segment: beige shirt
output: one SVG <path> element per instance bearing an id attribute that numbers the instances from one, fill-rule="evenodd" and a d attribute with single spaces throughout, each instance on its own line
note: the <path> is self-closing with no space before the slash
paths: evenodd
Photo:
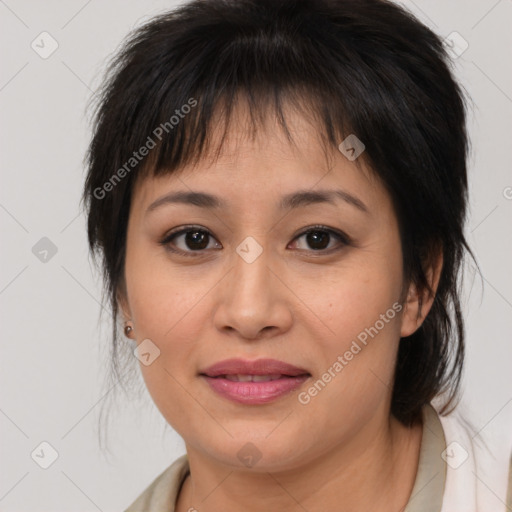
<path id="1" fill-rule="evenodd" d="M 441 512 L 441 507 L 446 475 L 446 463 L 440 455 L 446 447 L 446 442 L 441 424 L 436 411 L 430 404 L 423 408 L 423 431 L 420 452 L 418 469 L 411 496 L 404 512 Z M 174 512 L 178 495 L 182 484 L 189 473 L 189 465 L 187 455 L 183 455 L 177 459 L 153 481 L 133 503 L 124 512 Z"/>

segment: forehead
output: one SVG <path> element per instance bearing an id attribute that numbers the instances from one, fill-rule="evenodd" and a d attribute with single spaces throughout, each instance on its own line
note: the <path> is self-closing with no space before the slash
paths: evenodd
<path id="1" fill-rule="evenodd" d="M 350 161 L 335 147 L 326 143 L 317 123 L 307 114 L 289 106 L 285 109 L 286 117 L 284 127 L 270 109 L 263 113 L 256 126 L 245 102 L 240 102 L 233 111 L 226 126 L 225 116 L 219 116 L 208 136 L 207 149 L 198 161 L 167 172 L 160 172 L 158 176 L 150 174 L 137 182 L 131 200 L 145 207 L 157 197 L 169 190 L 189 188 L 207 190 L 233 201 L 238 197 L 251 198 L 266 196 L 269 200 L 296 190 L 333 188 L 340 185 L 356 194 L 361 194 L 369 198 L 383 192 L 383 188 L 374 172 L 370 170 L 362 157 L 355 161 Z"/>

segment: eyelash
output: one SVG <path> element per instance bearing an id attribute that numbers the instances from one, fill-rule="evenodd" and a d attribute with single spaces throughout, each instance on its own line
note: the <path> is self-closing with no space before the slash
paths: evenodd
<path id="1" fill-rule="evenodd" d="M 203 256 L 205 254 L 202 254 L 206 249 L 195 251 L 185 251 L 171 247 L 171 241 L 181 235 L 189 232 L 196 231 L 202 232 L 213 238 L 214 238 L 210 231 L 199 226 L 185 226 L 187 227 L 172 231 L 166 234 L 163 239 L 159 241 L 159 245 L 164 246 L 165 249 L 173 253 L 179 254 L 184 256 L 197 257 Z M 344 233 L 340 231 L 332 229 L 322 225 L 316 225 L 308 228 L 294 237 L 293 241 L 313 232 L 325 232 L 337 239 L 341 243 L 341 247 L 333 249 L 311 250 L 307 252 L 329 254 L 340 250 L 347 246 L 352 245 L 352 240 Z"/>

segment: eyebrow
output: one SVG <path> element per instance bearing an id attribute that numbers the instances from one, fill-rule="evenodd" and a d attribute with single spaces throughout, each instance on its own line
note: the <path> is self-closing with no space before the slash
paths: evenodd
<path id="1" fill-rule="evenodd" d="M 309 205 L 314 204 L 326 203 L 336 205 L 336 199 L 341 200 L 355 207 L 364 213 L 369 213 L 367 206 L 357 197 L 341 189 L 336 189 L 332 190 L 302 190 L 283 196 L 278 206 L 280 210 L 290 210 Z M 195 191 L 177 191 L 165 195 L 153 202 L 146 210 L 146 214 L 164 205 L 171 204 L 188 204 L 204 208 L 209 208 L 218 209 L 227 207 L 227 202 L 217 196 L 207 193 Z"/>

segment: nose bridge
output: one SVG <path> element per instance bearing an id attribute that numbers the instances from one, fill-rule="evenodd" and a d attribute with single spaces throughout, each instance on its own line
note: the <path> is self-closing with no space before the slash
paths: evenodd
<path id="1" fill-rule="evenodd" d="M 272 274 L 269 269 L 270 259 L 270 251 L 264 247 L 253 236 L 248 236 L 236 247 L 234 259 L 234 266 L 232 278 L 230 285 L 237 302 L 245 308 L 253 309 L 257 306 L 252 302 L 259 301 L 258 307 L 262 309 L 269 299 L 268 295 L 273 293 L 273 287 L 268 283 Z"/>
<path id="2" fill-rule="evenodd" d="M 223 329 L 235 329 L 245 338 L 256 338 L 263 329 L 271 327 L 281 330 L 288 327 L 291 320 L 291 314 L 287 306 L 281 285 L 271 269 L 272 265 L 272 259 L 270 251 L 266 249 L 253 237 L 247 237 L 235 248 L 236 252 L 233 256 L 232 270 L 224 283 L 224 289 L 221 295 L 221 302 L 218 306 L 215 321 L 218 328 Z"/>

